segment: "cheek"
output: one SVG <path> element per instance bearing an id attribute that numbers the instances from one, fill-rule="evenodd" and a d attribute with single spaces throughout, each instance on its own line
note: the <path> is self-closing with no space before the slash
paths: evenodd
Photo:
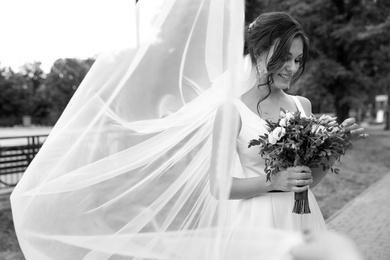
<path id="1" fill-rule="evenodd" d="M 274 73 L 277 74 L 281 73 L 286 70 L 286 69 L 288 66 L 287 62 L 286 62 L 281 66 L 279 67 L 281 68 Z"/>

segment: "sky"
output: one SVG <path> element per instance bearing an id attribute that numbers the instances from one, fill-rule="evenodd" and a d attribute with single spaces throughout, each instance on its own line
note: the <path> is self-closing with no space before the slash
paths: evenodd
<path id="1" fill-rule="evenodd" d="M 56 59 L 63 58 L 77 58 L 84 59 L 98 55 L 102 51 L 114 48 L 125 38 L 125 31 L 128 26 L 135 1 L 131 0 L 0 0 L 0 67 L 10 67 L 17 71 L 22 65 L 28 62 L 40 61 L 44 71 L 48 72 Z"/>

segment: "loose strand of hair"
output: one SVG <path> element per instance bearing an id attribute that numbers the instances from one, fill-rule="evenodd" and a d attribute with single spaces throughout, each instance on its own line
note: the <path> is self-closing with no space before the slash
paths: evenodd
<path id="1" fill-rule="evenodd" d="M 263 84 L 259 83 L 257 86 L 257 87 L 260 91 L 260 87 L 266 85 L 268 87 L 268 91 L 267 94 L 263 95 L 264 96 L 260 98 L 257 104 L 257 111 L 260 117 L 262 116 L 262 112 L 261 110 L 260 103 L 269 97 L 271 93 L 271 85 L 272 85 L 274 81 L 272 75 L 270 74 L 268 75 L 267 76 L 267 81 L 264 83 Z"/>

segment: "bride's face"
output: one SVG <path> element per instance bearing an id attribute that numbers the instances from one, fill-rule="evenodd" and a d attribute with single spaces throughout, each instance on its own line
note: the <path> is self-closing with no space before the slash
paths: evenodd
<path id="1" fill-rule="evenodd" d="M 274 84 L 271 86 L 278 89 L 288 89 L 290 85 L 290 82 L 293 76 L 298 70 L 302 63 L 303 49 L 303 43 L 301 37 L 296 37 L 298 38 L 294 38 L 291 44 L 289 52 L 285 58 L 285 62 L 282 68 L 274 73 L 273 74 Z"/>

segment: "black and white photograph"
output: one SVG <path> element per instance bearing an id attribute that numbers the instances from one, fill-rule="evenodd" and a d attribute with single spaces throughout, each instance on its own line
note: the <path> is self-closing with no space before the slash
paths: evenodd
<path id="1" fill-rule="evenodd" d="M 35 0 L 0 0 L 1 39 L 0 44 L 0 260 L 330 260 L 386 260 L 390 259 L 390 87 L 390 0 Z"/>

